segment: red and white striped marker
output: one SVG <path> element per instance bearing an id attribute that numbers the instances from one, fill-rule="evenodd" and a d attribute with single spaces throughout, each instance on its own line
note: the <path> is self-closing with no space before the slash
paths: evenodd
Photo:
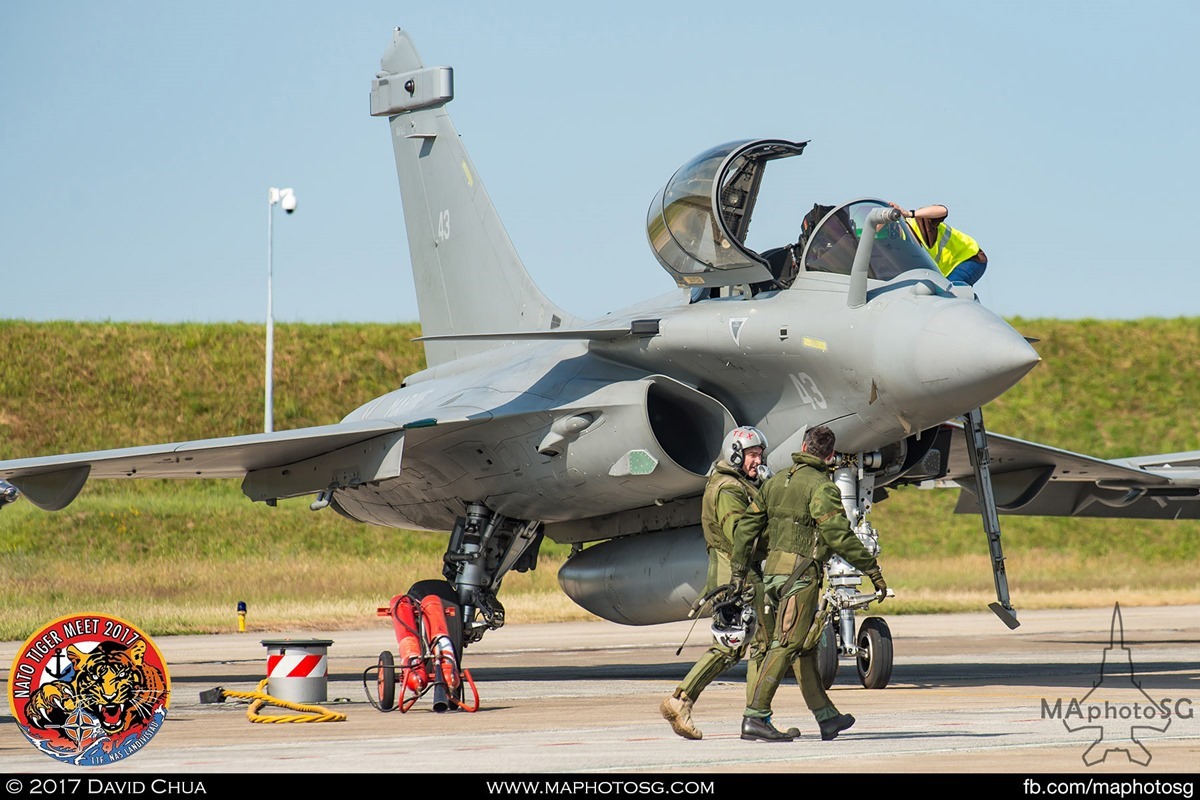
<path id="1" fill-rule="evenodd" d="M 334 643 L 327 639 L 296 640 L 284 639 L 280 640 L 263 640 L 262 644 L 268 648 L 267 670 L 268 692 L 272 697 L 296 703 L 325 702 L 327 690 L 327 648 Z"/>
<path id="2" fill-rule="evenodd" d="M 311 654 L 291 652 L 276 654 L 269 654 L 267 665 L 267 678 L 318 678 L 325 677 L 327 673 L 327 656 L 323 654 Z"/>

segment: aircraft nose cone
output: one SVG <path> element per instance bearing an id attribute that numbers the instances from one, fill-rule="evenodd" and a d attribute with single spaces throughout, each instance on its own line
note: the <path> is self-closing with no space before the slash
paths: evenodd
<path id="1" fill-rule="evenodd" d="M 896 413 L 910 423 L 926 427 L 954 417 L 993 400 L 1012 386 L 1040 361 L 1040 357 L 1016 330 L 980 304 L 966 300 L 945 302 L 923 319 L 914 323 L 909 336 L 895 335 L 877 349 L 877 372 L 884 381 Z"/>
<path id="2" fill-rule="evenodd" d="M 950 303 L 931 315 L 919 333 L 913 353 L 913 370 L 925 394 L 956 414 L 982 405 L 996 398 L 1016 383 L 1040 361 L 1040 357 L 1022 336 L 998 316 L 975 302 Z"/>

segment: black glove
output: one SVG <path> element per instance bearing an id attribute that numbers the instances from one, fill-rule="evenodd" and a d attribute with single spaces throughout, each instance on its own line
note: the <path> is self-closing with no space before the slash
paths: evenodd
<path id="1" fill-rule="evenodd" d="M 754 582 L 745 579 L 742 586 L 739 594 L 741 604 L 745 606 L 750 606 L 754 603 L 756 591 Z"/>
<path id="2" fill-rule="evenodd" d="M 754 593 L 754 585 L 748 578 L 746 573 L 741 571 L 737 571 L 732 574 L 729 593 L 729 598 L 740 598 L 744 603 L 753 601 Z"/>
<path id="3" fill-rule="evenodd" d="M 881 602 L 887 597 L 887 584 L 883 577 L 881 570 L 878 568 L 866 573 L 866 577 L 870 579 L 876 591 L 878 598 L 877 602 Z"/>

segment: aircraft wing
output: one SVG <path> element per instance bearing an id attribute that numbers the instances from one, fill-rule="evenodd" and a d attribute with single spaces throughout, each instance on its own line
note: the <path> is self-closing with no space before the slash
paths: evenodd
<path id="1" fill-rule="evenodd" d="M 258 470 L 301 462 L 356 446 L 392 434 L 402 439 L 404 427 L 397 422 L 376 420 L 346 423 L 266 433 L 80 453 L 0 461 L 0 477 L 17 486 L 25 497 L 39 507 L 48 510 L 59 510 L 71 502 L 89 478 L 224 478 L 243 477 Z M 310 491 L 319 491 L 327 485 L 323 483 Z"/>
<path id="2" fill-rule="evenodd" d="M 988 443 L 994 493 L 999 513 L 1040 516 L 1114 517 L 1160 519 L 1200 519 L 1200 451 L 1144 456 L 1107 460 L 989 432 Z M 946 474 L 937 485 L 962 487 L 955 513 L 979 513 L 974 476 L 961 423 L 945 423 L 953 429 Z"/>

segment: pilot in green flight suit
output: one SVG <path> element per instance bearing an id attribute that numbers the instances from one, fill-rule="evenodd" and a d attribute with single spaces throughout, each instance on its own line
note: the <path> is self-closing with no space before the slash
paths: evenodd
<path id="1" fill-rule="evenodd" d="M 786 671 L 794 661 L 804 699 L 817 720 L 823 741 L 832 739 L 855 722 L 853 716 L 839 713 L 826 693 L 817 669 L 816 645 L 802 649 L 815 618 L 825 562 L 836 553 L 866 575 L 880 593 L 887 590 L 877 561 L 850 529 L 839 491 L 828 475 L 836 438 L 827 426 L 819 426 L 806 432 L 800 452 L 793 453 L 793 467 L 768 479 L 735 528 L 731 568 L 735 585 L 745 581 L 751 556 L 765 536 L 768 553 L 763 567 L 765 603 L 776 608 L 771 642 L 744 712 L 741 739 L 790 742 L 795 736 L 775 729 L 770 720 L 772 699 Z"/>
<path id="2" fill-rule="evenodd" d="M 705 594 L 731 581 L 729 554 L 732 550 L 732 535 L 735 525 L 758 492 L 761 477 L 766 475 L 766 467 L 762 465 L 767 439 L 754 427 L 744 426 L 734 429 L 726 438 L 722 447 L 722 457 L 714 465 L 702 499 L 701 518 L 708 554 L 708 570 Z M 759 623 L 750 641 L 735 647 L 727 645 L 716 639 L 670 696 L 660 706 L 661 713 L 679 736 L 689 739 L 702 739 L 702 733 L 691 718 L 691 711 L 701 692 L 717 677 L 739 662 L 749 649 L 749 662 L 747 670 L 747 690 L 753 686 L 769 643 L 770 625 L 764 623 L 761 577 L 751 569 L 749 578 L 755 588 L 754 601 Z"/>

